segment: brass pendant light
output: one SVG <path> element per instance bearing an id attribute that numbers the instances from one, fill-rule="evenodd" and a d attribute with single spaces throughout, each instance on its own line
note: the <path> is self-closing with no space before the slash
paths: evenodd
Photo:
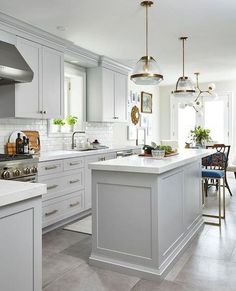
<path id="1" fill-rule="evenodd" d="M 140 6 L 144 6 L 146 9 L 146 55 L 142 57 L 141 58 L 137 63 L 133 70 L 132 74 L 130 78 L 135 84 L 140 85 L 156 85 L 162 81 L 163 77 L 160 73 L 160 71 L 158 66 L 154 58 L 153 57 L 148 55 L 148 36 L 149 31 L 148 22 L 148 8 L 152 6 L 153 5 L 153 1 L 142 1 Z"/>
<path id="2" fill-rule="evenodd" d="M 191 79 L 186 76 L 185 75 L 185 41 L 189 38 L 187 37 L 181 37 L 178 39 L 182 41 L 183 60 L 183 73 L 181 77 L 179 77 L 178 81 L 177 81 L 175 90 L 171 92 L 176 97 L 191 97 L 195 92 L 194 84 L 193 83 L 191 80 Z"/>

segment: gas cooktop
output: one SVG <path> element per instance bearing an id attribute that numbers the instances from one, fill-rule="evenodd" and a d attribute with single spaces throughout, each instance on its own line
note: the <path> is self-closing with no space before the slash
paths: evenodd
<path id="1" fill-rule="evenodd" d="M 32 159 L 33 157 L 32 155 L 28 155 L 18 154 L 14 155 L 0 154 L 0 162 L 9 161 L 19 160 L 28 159 Z"/>

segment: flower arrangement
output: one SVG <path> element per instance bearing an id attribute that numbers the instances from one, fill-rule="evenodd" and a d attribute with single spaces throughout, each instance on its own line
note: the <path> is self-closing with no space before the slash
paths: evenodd
<path id="1" fill-rule="evenodd" d="M 197 146 L 203 147 L 204 143 L 212 140 L 210 136 L 210 129 L 204 129 L 204 128 L 200 126 L 196 126 L 193 131 L 192 129 L 190 132 L 190 134 L 191 140 L 195 142 Z"/>

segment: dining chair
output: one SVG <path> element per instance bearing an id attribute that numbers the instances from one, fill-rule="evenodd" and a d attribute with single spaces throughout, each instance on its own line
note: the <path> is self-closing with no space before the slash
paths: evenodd
<path id="1" fill-rule="evenodd" d="M 207 224 L 221 226 L 221 219 L 225 219 L 225 188 L 227 188 L 232 197 L 232 193 L 229 187 L 226 176 L 226 171 L 228 163 L 228 159 L 230 150 L 230 146 L 222 144 L 216 144 L 214 145 L 205 147 L 208 148 L 215 149 L 216 151 L 215 153 L 202 159 L 202 167 L 203 165 L 202 174 L 202 184 L 204 191 L 205 195 L 203 193 L 203 204 L 205 204 L 205 197 L 210 186 L 215 186 L 218 195 L 219 211 L 219 215 L 203 214 L 203 216 L 214 218 L 218 218 L 220 222 L 216 223 L 210 222 L 204 222 Z M 223 216 L 221 213 L 221 189 L 223 186 Z"/>

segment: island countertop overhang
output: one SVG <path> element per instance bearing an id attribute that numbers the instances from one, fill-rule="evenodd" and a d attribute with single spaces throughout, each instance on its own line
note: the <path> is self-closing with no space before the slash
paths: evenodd
<path id="1" fill-rule="evenodd" d="M 167 157 L 161 160 L 158 160 L 151 157 L 140 157 L 136 155 L 122 158 L 93 163 L 89 164 L 89 168 L 93 170 L 109 171 L 128 172 L 144 173 L 155 174 L 161 174 L 174 169 L 195 161 L 212 154 L 216 151 L 209 149 L 185 149 L 180 151 L 178 155 Z"/>

